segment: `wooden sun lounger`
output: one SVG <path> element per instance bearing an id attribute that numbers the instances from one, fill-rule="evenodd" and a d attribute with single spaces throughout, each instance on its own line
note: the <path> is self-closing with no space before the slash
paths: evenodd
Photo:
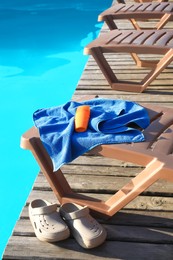
<path id="1" fill-rule="evenodd" d="M 164 179 L 169 181 L 173 181 L 173 109 L 156 106 L 145 105 L 150 117 L 151 124 L 144 131 L 146 141 L 140 143 L 105 145 L 100 145 L 90 151 L 90 153 L 133 163 L 143 166 L 144 168 L 141 172 L 128 183 L 106 201 L 103 201 L 92 197 L 81 195 L 73 191 L 62 172 L 60 168 L 57 172 L 52 172 L 52 162 L 41 142 L 39 136 L 37 129 L 34 127 L 24 133 L 21 139 L 21 147 L 25 149 L 29 149 L 33 154 L 40 167 L 41 170 L 47 179 L 54 193 L 57 197 L 60 203 L 74 202 L 83 205 L 87 205 L 94 212 L 101 214 L 101 215 L 109 217 L 113 215 L 159 179 Z"/>
<path id="2" fill-rule="evenodd" d="M 112 88 L 112 89 L 124 91 L 137 92 L 143 92 L 154 79 L 172 62 L 173 58 L 173 31 L 164 29 L 158 30 L 120 30 L 116 29 L 103 34 L 86 46 L 84 50 L 84 54 L 92 55 L 100 68 L 103 74 Z M 143 67 L 151 67 L 151 71 L 147 74 L 141 82 L 127 81 L 123 81 L 119 80 L 116 76 L 116 70 L 115 73 L 107 61 L 105 53 L 129 53 L 133 58 L 138 66 Z M 139 56 L 141 54 L 143 55 L 148 54 L 157 55 L 162 55 L 159 61 L 153 61 L 141 60 Z"/>
<path id="3" fill-rule="evenodd" d="M 168 21 L 173 20 L 173 3 L 167 3 L 161 2 L 163 3 L 155 2 L 149 2 L 147 3 L 136 3 L 118 4 L 114 4 L 114 5 L 103 12 L 98 16 L 98 21 L 102 21 L 106 22 L 110 30 L 117 29 L 118 29 L 116 22 L 116 20 L 123 19 L 129 20 L 132 24 L 135 29 L 142 29 L 140 25 L 136 22 L 139 21 L 143 21 L 158 20 L 158 22 L 155 27 L 157 30 L 162 28 L 166 25 Z"/>

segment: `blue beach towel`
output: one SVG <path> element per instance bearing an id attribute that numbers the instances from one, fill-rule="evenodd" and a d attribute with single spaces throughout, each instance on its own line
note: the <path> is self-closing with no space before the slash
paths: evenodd
<path id="1" fill-rule="evenodd" d="M 61 167 L 65 163 L 70 162 L 79 156 L 98 145 L 103 144 L 128 143 L 135 142 L 140 142 L 145 140 L 142 132 L 138 129 L 132 127 L 132 123 L 143 129 L 149 125 L 149 118 L 146 109 L 136 103 L 122 100 L 115 100 L 96 98 L 94 99 L 82 102 L 76 102 L 70 101 L 63 105 L 50 108 L 37 110 L 33 115 L 33 119 L 36 127 L 38 128 L 41 140 L 52 160 L 53 166 L 53 170 L 55 171 Z M 90 118 L 88 128 L 86 132 L 77 133 L 74 129 L 74 118 L 77 107 L 83 105 L 90 105 Z"/>

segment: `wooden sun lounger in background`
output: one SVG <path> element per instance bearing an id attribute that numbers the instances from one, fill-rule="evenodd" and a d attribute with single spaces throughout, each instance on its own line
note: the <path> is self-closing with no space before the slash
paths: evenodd
<path id="1" fill-rule="evenodd" d="M 103 74 L 112 88 L 112 89 L 125 91 L 136 92 L 143 92 L 154 79 L 172 62 L 173 58 L 173 31 L 164 29 L 158 30 L 120 30 L 116 29 L 102 34 L 96 39 L 87 45 L 84 50 L 84 54 L 92 55 L 100 68 Z M 129 53 L 133 58 L 138 66 L 143 67 L 151 67 L 151 71 L 143 78 L 141 82 L 130 81 L 123 81 L 119 80 L 116 76 L 116 71 L 114 71 L 106 58 L 106 53 L 112 54 L 115 53 Z M 153 57 L 156 54 L 161 56 L 159 61 L 151 60 L 142 60 L 139 56 L 140 54 L 144 55 L 148 54 L 152 54 Z"/>
<path id="2" fill-rule="evenodd" d="M 77 203 L 81 205 L 87 205 L 92 210 L 104 216 L 109 217 L 113 215 L 159 179 L 164 179 L 169 181 L 173 181 L 173 109 L 156 106 L 147 105 L 145 106 L 148 111 L 151 123 L 144 131 L 146 141 L 140 143 L 105 145 L 100 145 L 90 151 L 90 154 L 99 155 L 120 160 L 122 161 L 135 163 L 144 167 L 141 173 L 140 173 L 111 197 L 106 202 L 92 197 L 81 195 L 71 189 L 70 185 L 67 181 L 61 170 L 61 169 L 53 173 L 52 166 L 52 162 L 41 141 L 37 129 L 34 127 L 24 133 L 21 139 L 21 147 L 24 149 L 29 149 L 35 158 L 58 200 L 62 203 L 70 202 Z"/>
<path id="3" fill-rule="evenodd" d="M 160 29 L 164 27 L 168 22 L 168 21 L 173 20 L 173 3 L 166 3 L 162 2 L 162 3 L 157 2 L 139 3 L 135 3 L 129 2 L 131 3 L 121 4 L 114 4 L 114 5 L 103 12 L 98 16 L 98 21 L 105 21 L 108 26 L 110 30 L 117 29 L 118 29 L 116 21 L 120 19 L 124 19 L 131 21 L 132 24 L 135 29 L 140 29 L 144 29 L 145 23 L 142 27 L 136 22 L 141 21 L 150 21 L 157 20 L 158 22 L 155 26 L 156 29 Z M 149 29 L 153 29 L 155 28 L 151 28 Z"/>

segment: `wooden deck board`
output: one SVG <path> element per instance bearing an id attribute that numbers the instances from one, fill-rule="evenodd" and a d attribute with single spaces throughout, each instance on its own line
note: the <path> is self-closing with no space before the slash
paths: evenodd
<path id="1" fill-rule="evenodd" d="M 41 242 L 34 237 L 20 236 L 14 236 L 10 238 L 10 242 L 7 247 L 8 251 L 4 259 L 41 259 L 39 260 L 48 259 L 71 259 L 78 260 L 85 259 L 83 260 L 96 259 L 111 259 L 126 259 L 130 260 L 139 259 L 141 260 L 146 259 L 162 259 L 167 260 L 172 258 L 173 252 L 173 245 L 169 243 L 162 243 L 164 244 L 156 243 L 138 242 L 138 245 L 136 242 L 122 241 L 109 241 L 98 248 L 87 250 L 80 247 L 73 239 L 69 239 L 66 241 L 62 241 L 58 243 L 50 244 L 45 246 L 45 243 Z M 149 257 L 152 256 L 152 258 Z"/>
<path id="2" fill-rule="evenodd" d="M 58 202 L 42 173 L 39 173 L 32 190 L 17 222 L 11 237 L 4 252 L 3 259 L 73 259 L 77 260 L 94 259 L 117 259 L 128 260 L 141 259 L 173 260 L 173 183 L 160 181 L 149 187 L 146 191 L 124 207 L 124 209 L 117 213 L 111 218 L 107 220 L 98 218 L 99 222 L 104 225 L 107 230 L 108 234 L 106 242 L 101 246 L 95 249 L 87 250 L 80 247 L 72 237 L 64 241 L 56 243 L 47 243 L 41 242 L 36 238 L 28 216 L 28 204 L 33 200 L 37 198 L 45 199 L 51 202 Z M 102 199 L 106 199 L 114 193 L 140 171 L 141 167 L 133 164 L 86 154 L 78 158 L 70 164 L 63 166 L 63 170 L 66 177 L 75 191 Z M 76 99 L 90 95 L 98 95 L 105 98 L 131 100 L 142 104 L 148 103 L 170 107 L 173 107 L 173 76 L 172 72 L 173 64 L 163 71 L 158 77 L 147 89 L 144 93 L 131 93 L 112 90 L 93 59 L 90 56 L 72 99 Z M 124 54 L 122 55 L 109 55 L 109 60 L 118 74 L 117 75 L 127 79 L 141 80 L 147 70 L 143 68 L 137 68 L 129 55 Z M 121 21 L 118 26 L 122 27 L 129 28 L 126 22 Z M 107 32 L 107 26 L 104 25 L 101 33 Z M 168 24 L 170 29 L 173 24 Z"/>

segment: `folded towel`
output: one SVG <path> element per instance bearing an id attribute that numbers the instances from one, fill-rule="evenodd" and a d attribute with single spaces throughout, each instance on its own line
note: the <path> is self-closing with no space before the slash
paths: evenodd
<path id="1" fill-rule="evenodd" d="M 70 162 L 79 156 L 98 145 L 103 144 L 128 143 L 135 142 L 140 142 L 145 140 L 143 133 L 140 131 L 139 127 L 143 129 L 147 127 L 150 121 L 148 115 L 147 110 L 138 104 L 130 101 L 95 98 L 95 99 L 82 102 L 76 102 L 70 101 L 63 105 L 50 108 L 37 110 L 33 115 L 33 119 L 36 127 L 38 128 L 41 140 L 48 153 L 49 154 L 53 164 L 53 170 L 55 171 L 61 167 L 65 163 Z M 87 130 L 84 132 L 76 132 L 74 128 L 74 120 L 77 107 L 81 106 L 86 105 L 90 106 L 90 117 Z"/>

